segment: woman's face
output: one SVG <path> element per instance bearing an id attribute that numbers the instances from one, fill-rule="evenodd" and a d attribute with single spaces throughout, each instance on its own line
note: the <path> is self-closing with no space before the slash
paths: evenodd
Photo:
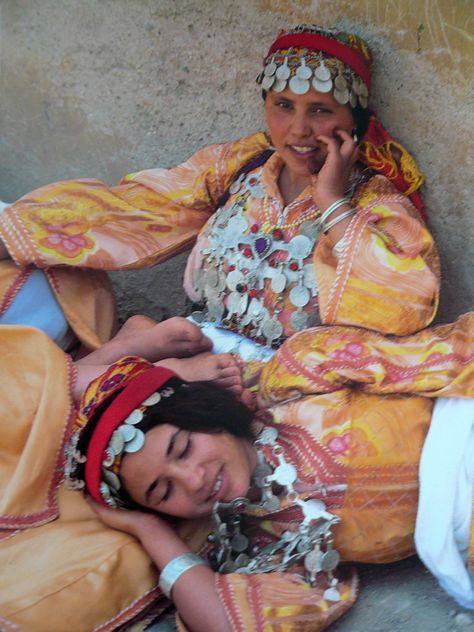
<path id="1" fill-rule="evenodd" d="M 344 130 L 351 134 L 355 125 L 353 116 L 349 106 L 339 104 L 331 93 L 319 93 L 312 89 L 304 95 L 296 95 L 288 89 L 282 92 L 268 91 L 265 102 L 265 111 L 268 131 L 274 146 L 284 161 L 291 175 L 295 179 L 309 178 L 313 173 L 318 173 L 324 163 L 327 153 L 325 144 L 317 140 L 320 135 L 333 137 L 336 130 Z"/>
<path id="2" fill-rule="evenodd" d="M 120 474 L 123 485 L 134 501 L 145 507 L 173 516 L 190 518 L 210 515 L 215 501 L 229 501 L 237 497 L 246 495 L 250 486 L 251 476 L 256 464 L 256 454 L 251 442 L 233 436 L 225 432 L 212 434 L 182 430 L 167 423 L 156 427 L 146 433 L 145 444 L 139 452 L 124 454 Z"/>

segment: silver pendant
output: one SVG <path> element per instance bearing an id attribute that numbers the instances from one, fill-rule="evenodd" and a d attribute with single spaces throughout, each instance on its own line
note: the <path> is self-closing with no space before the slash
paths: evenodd
<path id="1" fill-rule="evenodd" d="M 285 90 L 287 86 L 287 84 L 286 80 L 282 80 L 276 79 L 275 83 L 273 85 L 273 91 L 277 92 L 281 92 Z"/>
<path id="2" fill-rule="evenodd" d="M 262 325 L 262 333 L 266 338 L 269 345 L 271 345 L 273 341 L 281 337 L 283 330 L 283 325 L 274 316 L 274 318 L 264 321 Z"/>
<path id="3" fill-rule="evenodd" d="M 292 464 L 288 463 L 281 463 L 275 470 L 271 478 L 276 481 L 280 485 L 289 486 L 293 484 L 297 479 L 297 473 L 296 469 Z"/>
<path id="4" fill-rule="evenodd" d="M 334 570 L 338 565 L 340 561 L 340 556 L 338 552 L 334 549 L 330 549 L 321 555 L 321 569 L 325 572 L 330 572 Z"/>
<path id="5" fill-rule="evenodd" d="M 217 286 L 218 280 L 218 273 L 216 269 L 212 268 L 211 268 L 207 270 L 206 270 L 204 278 L 205 280 L 205 285 L 209 286 L 210 288 L 214 288 Z"/>
<path id="6" fill-rule="evenodd" d="M 242 533 L 238 532 L 232 538 L 230 542 L 233 551 L 237 553 L 242 553 L 248 548 L 249 542 L 248 538 Z"/>
<path id="7" fill-rule="evenodd" d="M 310 294 L 308 289 L 301 285 L 292 288 L 289 295 L 289 298 L 292 304 L 297 307 L 305 307 L 308 303 L 310 299 Z"/>
<path id="8" fill-rule="evenodd" d="M 303 501 L 299 504 L 306 519 L 304 520 L 309 522 L 317 519 L 323 516 L 325 512 L 326 507 L 323 501 L 315 499 L 311 500 Z"/>
<path id="9" fill-rule="evenodd" d="M 241 294 L 235 291 L 233 291 L 228 295 L 227 300 L 227 310 L 230 316 L 234 314 L 238 311 L 240 304 L 241 298 Z"/>
<path id="10" fill-rule="evenodd" d="M 295 331 L 300 331 L 306 328 L 308 320 L 308 315 L 303 311 L 299 310 L 290 315 L 290 323 L 292 327 Z"/>
<path id="11" fill-rule="evenodd" d="M 323 82 L 327 81 L 331 79 L 331 73 L 327 66 L 325 64 L 324 59 L 322 56 L 320 59 L 320 65 L 315 69 L 314 74 L 317 79 Z"/>
<path id="12" fill-rule="evenodd" d="M 311 254 L 313 247 L 313 242 L 306 236 L 301 234 L 292 238 L 288 244 L 289 251 L 293 258 L 297 260 L 303 260 Z"/>
<path id="13" fill-rule="evenodd" d="M 222 301 L 218 302 L 213 301 L 209 301 L 207 305 L 208 315 L 209 320 L 212 322 L 216 321 L 220 321 L 224 313 L 224 307 Z"/>
<path id="14" fill-rule="evenodd" d="M 274 276 L 273 277 L 271 281 L 271 287 L 273 291 L 277 294 L 279 294 L 284 291 L 285 288 L 287 283 L 287 279 L 285 275 L 281 271 Z"/>
<path id="15" fill-rule="evenodd" d="M 343 105 L 347 104 L 349 100 L 349 90 L 346 88 L 342 90 L 336 89 L 333 92 L 334 97 L 338 103 L 342 104 Z"/>
<path id="16" fill-rule="evenodd" d="M 258 437 L 256 442 L 263 445 L 274 445 L 279 434 L 278 429 L 272 426 L 265 426 L 260 433 Z"/>
<path id="17" fill-rule="evenodd" d="M 343 75 L 339 72 L 339 74 L 335 77 L 334 82 L 335 88 L 338 90 L 342 91 L 347 89 L 348 85 L 346 80 Z"/>
<path id="18" fill-rule="evenodd" d="M 237 270 L 233 270 L 227 274 L 226 281 L 227 286 L 232 292 L 236 290 L 237 283 L 238 284 L 245 280 L 245 275 L 241 271 Z"/>
<path id="19" fill-rule="evenodd" d="M 241 186 L 244 176 L 242 175 L 230 185 L 229 189 L 229 193 L 233 195 L 235 194 L 240 190 Z"/>
<path id="20" fill-rule="evenodd" d="M 295 73 L 297 77 L 303 80 L 307 80 L 311 78 L 312 74 L 312 72 L 311 68 L 306 65 L 306 61 L 304 57 L 301 57 L 300 66 L 298 66 Z"/>
<path id="21" fill-rule="evenodd" d="M 285 57 L 283 64 L 277 68 L 275 73 L 276 77 L 279 81 L 287 81 L 290 76 L 291 72 L 288 66 L 288 57 Z"/>
<path id="22" fill-rule="evenodd" d="M 273 85 L 276 79 L 274 75 L 266 75 L 263 79 L 261 84 L 262 90 L 267 91 L 269 91 Z"/>
<path id="23" fill-rule="evenodd" d="M 305 568 L 309 573 L 316 574 L 322 570 L 321 563 L 321 559 L 322 555 L 320 550 L 316 549 L 311 551 L 305 556 L 304 563 Z"/>
<path id="24" fill-rule="evenodd" d="M 312 85 L 314 89 L 318 92 L 325 93 L 330 93 L 333 87 L 333 83 L 331 79 L 330 79 L 326 81 L 322 81 L 315 77 L 314 77 L 312 81 Z"/>
<path id="25" fill-rule="evenodd" d="M 306 94 L 309 90 L 311 85 L 309 81 L 302 79 L 296 75 L 290 79 L 289 84 L 289 88 L 293 93 L 297 95 L 301 95 Z"/>

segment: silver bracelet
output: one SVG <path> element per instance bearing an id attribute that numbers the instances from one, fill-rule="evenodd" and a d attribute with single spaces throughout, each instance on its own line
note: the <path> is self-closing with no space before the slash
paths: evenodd
<path id="1" fill-rule="evenodd" d="M 194 553 L 186 553 L 176 557 L 166 564 L 161 572 L 159 582 L 159 586 L 161 590 L 167 598 L 170 598 L 171 592 L 176 581 L 186 572 L 196 566 L 201 565 L 207 566 L 206 562 L 198 555 Z"/>
<path id="2" fill-rule="evenodd" d="M 322 230 L 325 235 L 326 233 L 338 223 L 351 216 L 355 214 L 355 210 L 352 208 L 342 213 L 338 216 L 326 224 L 322 226 Z"/>
<path id="3" fill-rule="evenodd" d="M 320 223 L 323 224 L 329 217 L 332 213 L 342 206 L 346 204 L 350 204 L 352 202 L 347 198 L 342 198 L 337 200 L 326 209 L 322 214 L 320 218 Z"/>

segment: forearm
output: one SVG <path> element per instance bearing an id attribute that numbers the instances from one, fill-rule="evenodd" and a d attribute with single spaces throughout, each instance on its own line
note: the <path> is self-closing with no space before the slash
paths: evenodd
<path id="1" fill-rule="evenodd" d="M 208 567 L 203 565 L 194 567 L 182 574 L 173 586 L 171 596 L 181 618 L 191 632 L 233 632 L 217 594 L 215 587 L 215 573 Z M 161 572 L 168 563 L 180 555 L 191 552 L 188 548 L 170 527 L 165 540 L 163 530 L 167 528 L 160 525 L 157 532 L 152 523 L 147 522 L 146 526 L 137 531 L 137 536 L 150 557 Z"/>

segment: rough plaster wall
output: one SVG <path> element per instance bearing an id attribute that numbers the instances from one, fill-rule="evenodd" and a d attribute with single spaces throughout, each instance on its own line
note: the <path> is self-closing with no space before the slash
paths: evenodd
<path id="1" fill-rule="evenodd" d="M 442 252 L 443 292 L 440 320 L 448 320 L 474 306 L 474 278 L 471 251 L 474 240 L 472 169 L 473 155 L 473 1 L 465 0 L 240 0 L 0 0 L 0 124 L 0 199 L 11 201 L 41 184 L 71 177 L 98 177 L 113 185 L 126 172 L 157 166 L 172 166 L 205 144 L 233 139 L 262 127 L 260 94 L 253 81 L 259 69 L 263 54 L 279 28 L 302 21 L 333 24 L 359 32 L 370 42 L 376 61 L 374 103 L 388 128 L 411 149 L 426 175 L 425 197 L 432 227 Z M 113 274 L 122 316 L 137 310 L 155 315 L 180 312 L 185 306 L 180 284 L 185 255 L 151 270 Z"/>

